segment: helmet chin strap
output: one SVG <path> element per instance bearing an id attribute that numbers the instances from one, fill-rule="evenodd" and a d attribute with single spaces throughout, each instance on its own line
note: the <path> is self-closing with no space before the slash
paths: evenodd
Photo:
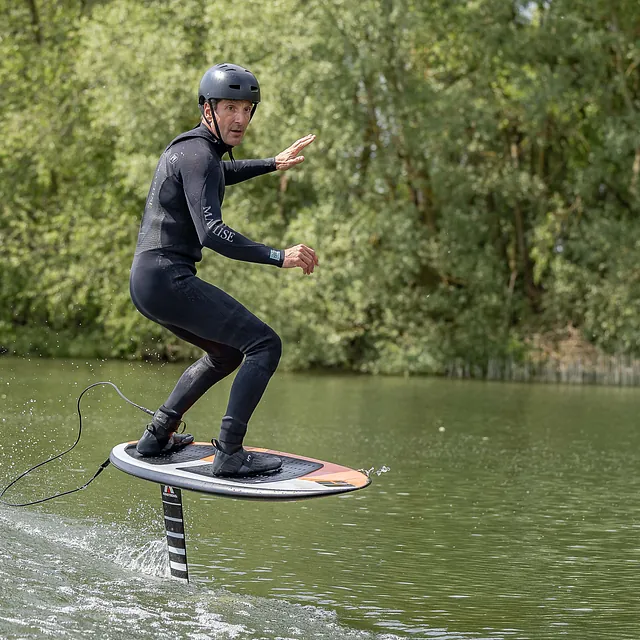
<path id="1" fill-rule="evenodd" d="M 211 110 L 211 116 L 216 132 L 217 136 L 221 143 L 226 145 L 221 134 L 217 120 L 214 114 L 214 108 L 211 99 L 207 100 Z M 232 162 L 236 162 L 233 156 L 232 147 L 228 145 L 228 153 L 230 158 Z"/>

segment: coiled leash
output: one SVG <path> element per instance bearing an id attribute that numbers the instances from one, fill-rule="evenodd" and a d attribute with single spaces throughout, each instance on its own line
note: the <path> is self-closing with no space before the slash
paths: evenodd
<path id="1" fill-rule="evenodd" d="M 11 503 L 2 498 L 9 489 L 30 473 L 43 466 L 63 456 L 72 451 L 79 442 L 82 434 L 82 417 L 80 408 L 81 400 L 85 393 L 96 386 L 107 385 L 113 387 L 123 400 L 153 417 L 154 412 L 142 406 L 135 403 L 126 397 L 115 384 L 109 381 L 102 381 L 91 384 L 82 391 L 77 400 L 77 411 L 79 418 L 79 428 L 76 440 L 68 449 L 47 459 L 33 466 L 19 475 L 0 491 L 0 504 L 12 507 L 24 507 L 42 503 L 83 490 L 89 486 L 102 472 L 110 463 L 109 457 L 101 464 L 93 476 L 84 484 L 80 487 L 55 494 L 38 500 L 22 503 Z"/>

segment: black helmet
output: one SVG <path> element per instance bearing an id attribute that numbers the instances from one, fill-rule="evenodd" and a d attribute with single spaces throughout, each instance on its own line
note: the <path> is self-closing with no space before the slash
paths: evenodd
<path id="1" fill-rule="evenodd" d="M 254 111 L 260 100 L 260 88 L 257 79 L 249 70 L 233 64 L 222 63 L 209 68 L 202 77 L 199 88 L 199 106 L 202 113 L 205 101 L 226 99 L 237 100 L 248 100 L 254 104 Z"/>

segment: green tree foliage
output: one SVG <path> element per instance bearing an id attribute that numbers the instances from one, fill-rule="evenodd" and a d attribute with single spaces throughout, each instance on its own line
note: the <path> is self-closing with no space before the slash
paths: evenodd
<path id="1" fill-rule="evenodd" d="M 281 247 L 304 241 L 318 250 L 321 264 L 314 276 L 230 261 L 207 251 L 199 272 L 241 300 L 282 334 L 289 367 L 328 366 L 375 372 L 439 372 L 454 357 L 482 366 L 492 357 L 525 355 L 533 335 L 579 327 L 585 339 L 606 352 L 639 354 L 640 240 L 640 10 L 633 0 L 471 1 L 363 0 L 355 4 L 339 0 L 247 1 L 227 11 L 202 0 L 104 1 L 0 0 L 4 18 L 0 30 L 0 343 L 13 351 L 129 357 L 190 357 L 194 350 L 140 316 L 128 298 L 128 272 L 147 191 L 158 157 L 171 138 L 198 122 L 197 84 L 209 65 L 225 60 L 247 65 L 260 78 L 264 98 L 238 157 L 270 157 L 308 131 L 319 135 L 301 167 L 227 189 L 225 221 L 253 238 Z"/>

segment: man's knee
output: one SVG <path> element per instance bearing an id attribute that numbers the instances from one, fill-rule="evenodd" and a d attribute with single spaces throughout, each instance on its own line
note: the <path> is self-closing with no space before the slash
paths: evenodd
<path id="1" fill-rule="evenodd" d="M 244 356 L 239 350 L 230 350 L 223 354 L 208 353 L 205 357 L 210 367 L 217 372 L 227 375 L 231 373 L 240 366 L 243 360 Z"/>
<path id="2" fill-rule="evenodd" d="M 271 348 L 273 353 L 273 370 L 275 371 L 278 365 L 281 358 L 283 345 L 282 346 L 282 341 L 278 334 L 275 331 L 271 330 L 273 335 L 272 340 L 273 340 L 273 344 Z"/>
<path id="3" fill-rule="evenodd" d="M 247 354 L 247 357 L 251 357 L 255 361 L 268 370 L 273 373 L 277 369 L 282 353 L 282 342 L 278 334 L 266 324 L 265 331 L 257 342 L 254 349 L 251 354 Z"/>

